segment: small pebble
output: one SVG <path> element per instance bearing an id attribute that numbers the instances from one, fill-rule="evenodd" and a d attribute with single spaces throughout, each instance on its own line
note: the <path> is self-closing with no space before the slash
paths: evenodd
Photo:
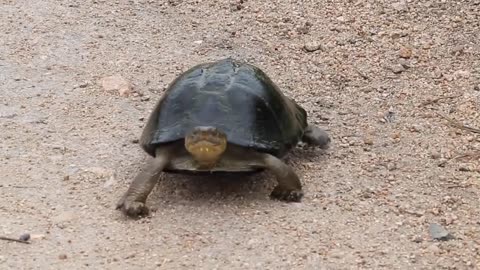
<path id="1" fill-rule="evenodd" d="M 400 64 L 395 64 L 390 67 L 390 68 L 393 73 L 398 74 L 399 74 L 405 71 L 406 70 L 404 66 Z"/>
<path id="2" fill-rule="evenodd" d="M 408 59 L 411 58 L 412 54 L 412 49 L 411 49 L 407 47 L 402 47 L 399 51 L 399 56 L 402 58 Z"/>
<path id="3" fill-rule="evenodd" d="M 461 166 L 460 168 L 459 166 L 459 171 L 464 172 L 468 172 L 473 171 L 473 169 L 466 166 Z"/>
<path id="4" fill-rule="evenodd" d="M 412 239 L 412 242 L 416 243 L 420 243 L 424 241 L 423 240 L 421 236 L 417 235 L 418 236 L 414 236 Z"/>
<path id="5" fill-rule="evenodd" d="M 369 145 L 373 145 L 374 143 L 373 139 L 371 137 L 368 137 L 364 138 L 364 144 Z"/>
<path id="6" fill-rule="evenodd" d="M 452 238 L 451 234 L 442 226 L 439 224 L 435 223 L 431 223 L 429 227 L 429 231 L 430 235 L 433 239 L 438 240 L 444 241 L 448 240 Z"/>
<path id="7" fill-rule="evenodd" d="M 453 54 L 454 55 L 463 53 L 464 49 L 464 46 L 462 45 L 459 45 L 452 47 L 450 51 L 452 55 Z"/>
<path id="8" fill-rule="evenodd" d="M 240 4 L 236 4 L 234 10 L 240 11 L 239 10 L 243 9 L 243 6 Z"/>
<path id="9" fill-rule="evenodd" d="M 439 160 L 438 167 L 445 167 L 445 166 L 448 161 L 448 159 L 444 158 L 440 158 Z"/>
<path id="10" fill-rule="evenodd" d="M 62 260 L 63 260 L 67 259 L 67 255 L 65 254 L 61 254 L 57 257 Z"/>
<path id="11" fill-rule="evenodd" d="M 108 92 L 116 92 L 121 96 L 128 96 L 132 94 L 133 90 L 132 84 L 120 75 L 115 75 L 111 76 L 105 77 L 100 80 L 100 84 L 101 84 L 103 89 Z"/>
<path id="12" fill-rule="evenodd" d="M 312 42 L 307 42 L 304 46 L 304 50 L 308 52 L 312 52 L 322 49 L 322 47 L 320 43 L 314 41 Z"/>
<path id="13" fill-rule="evenodd" d="M 22 234 L 19 238 L 19 240 L 23 241 L 27 241 L 30 240 L 30 235 L 29 233 L 26 233 Z"/>
<path id="14" fill-rule="evenodd" d="M 417 133 L 421 132 L 421 127 L 419 125 L 415 124 L 414 124 L 410 127 L 410 131 L 413 132 L 417 132 Z"/>
<path id="15" fill-rule="evenodd" d="M 388 123 L 393 123 L 395 120 L 395 112 L 391 111 L 387 111 L 389 112 L 386 112 L 384 116 L 384 120 Z"/>
<path id="16" fill-rule="evenodd" d="M 409 69 L 411 66 L 411 64 L 407 61 L 409 60 L 401 58 L 398 60 L 398 64 L 402 65 L 405 69 Z"/>
<path id="17" fill-rule="evenodd" d="M 457 218 L 456 216 L 450 216 L 445 218 L 445 223 L 446 225 L 450 225 L 454 223 Z"/>
<path id="18" fill-rule="evenodd" d="M 432 78 L 437 79 L 439 79 L 443 77 L 443 73 L 442 72 L 437 70 L 437 71 L 432 72 Z"/>
<path id="19" fill-rule="evenodd" d="M 437 207 L 435 207 L 431 209 L 431 213 L 435 215 L 439 215 L 442 211 Z"/>

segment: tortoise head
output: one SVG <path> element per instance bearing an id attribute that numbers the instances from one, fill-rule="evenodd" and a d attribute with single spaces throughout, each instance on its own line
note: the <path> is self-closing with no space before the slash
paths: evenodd
<path id="1" fill-rule="evenodd" d="M 191 130 L 185 137 L 185 147 L 188 152 L 192 155 L 194 159 L 198 164 L 200 168 L 213 168 L 220 157 L 226 149 L 227 145 L 227 141 L 226 134 L 214 127 L 208 126 L 198 126 Z"/>

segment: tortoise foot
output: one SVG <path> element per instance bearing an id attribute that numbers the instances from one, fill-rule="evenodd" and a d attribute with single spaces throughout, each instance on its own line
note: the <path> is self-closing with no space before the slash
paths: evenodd
<path id="1" fill-rule="evenodd" d="M 272 192 L 271 193 L 270 198 L 288 202 L 300 202 L 303 197 L 304 193 L 301 189 L 297 190 L 293 190 L 284 188 L 280 186 L 276 186 Z"/>
<path id="2" fill-rule="evenodd" d="M 145 203 L 137 201 L 130 201 L 127 199 L 122 198 L 117 204 L 116 209 L 120 210 L 128 216 L 133 217 L 145 216 L 149 214 L 149 210 Z"/>
<path id="3" fill-rule="evenodd" d="M 323 149 L 328 149 L 330 145 L 331 141 L 331 139 L 328 133 L 324 130 L 316 126 L 309 125 L 305 131 L 304 135 L 302 139 L 302 140 L 308 144 L 313 146 L 317 146 Z"/>

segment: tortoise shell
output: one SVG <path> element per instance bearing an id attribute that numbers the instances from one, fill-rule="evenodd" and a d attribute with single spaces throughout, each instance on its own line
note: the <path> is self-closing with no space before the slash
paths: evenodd
<path id="1" fill-rule="evenodd" d="M 186 133 L 197 126 L 214 126 L 226 134 L 228 142 L 234 144 L 279 156 L 283 155 L 294 146 L 302 137 L 307 126 L 306 112 L 292 100 L 285 96 L 266 74 L 257 67 L 247 63 L 228 58 L 219 61 L 201 64 L 193 67 L 182 74 L 171 83 L 151 114 L 149 121 L 154 125 L 151 134 L 144 134 L 147 139 L 142 142 L 142 148 L 153 157 L 157 145 L 183 139 Z"/>

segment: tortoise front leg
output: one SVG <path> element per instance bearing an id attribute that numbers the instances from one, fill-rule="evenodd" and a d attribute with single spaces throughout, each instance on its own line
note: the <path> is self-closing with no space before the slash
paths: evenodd
<path id="1" fill-rule="evenodd" d="M 147 215 L 149 211 L 148 207 L 145 205 L 147 197 L 151 192 L 157 182 L 159 175 L 168 164 L 171 156 L 171 148 L 157 148 L 155 158 L 149 160 L 142 170 L 135 177 L 129 188 L 118 202 L 115 209 L 121 210 L 127 215 L 133 217 L 141 215 Z"/>
<path id="2" fill-rule="evenodd" d="M 262 154 L 262 160 L 265 168 L 270 170 L 276 177 L 278 184 L 272 192 L 270 196 L 271 198 L 285 201 L 290 202 L 300 202 L 303 196 L 302 185 L 298 176 L 293 169 L 281 160 L 273 155 L 267 154 Z"/>

